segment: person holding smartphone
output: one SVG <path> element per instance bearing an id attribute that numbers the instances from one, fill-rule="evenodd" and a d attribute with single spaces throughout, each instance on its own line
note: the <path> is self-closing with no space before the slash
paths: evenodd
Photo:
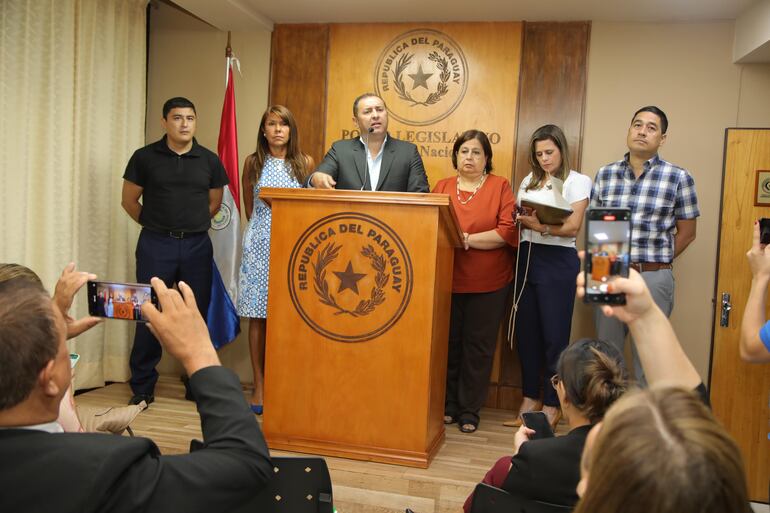
<path id="1" fill-rule="evenodd" d="M 576 487 L 580 479 L 580 460 L 586 437 L 594 424 L 600 421 L 611 405 L 624 394 L 627 388 L 627 377 L 622 355 L 606 342 L 590 339 L 582 339 L 571 344 L 560 355 L 557 367 L 558 373 L 552 376 L 549 384 L 558 396 L 570 429 L 569 433 L 563 436 L 536 439 L 538 432 L 523 424 L 514 437 L 514 455 L 501 458 L 487 473 L 482 482 L 505 490 L 519 497 L 570 507 L 578 501 Z M 473 494 L 466 499 L 464 510 L 469 513 Z"/>
<path id="2" fill-rule="evenodd" d="M 150 328 L 170 354 L 179 360 L 188 373 L 200 416 L 203 448 L 189 454 L 161 455 L 157 446 L 148 438 L 86 433 L 62 433 L 56 421 L 64 394 L 71 383 L 71 365 L 65 337 L 96 322 L 90 318 L 67 322 L 63 309 L 38 285 L 15 279 L 0 287 L 0 455 L 1 511 L 111 512 L 165 512 L 256 511 L 255 494 L 275 475 L 260 426 L 246 404 L 237 375 L 221 365 L 190 287 L 185 282 L 178 282 L 179 291 L 167 288 L 159 278 L 152 278 L 152 287 L 157 291 L 162 311 L 147 301 L 142 307 Z M 82 286 L 86 279 L 80 272 L 69 280 L 68 288 Z"/>
<path id="3" fill-rule="evenodd" d="M 573 211 L 561 225 L 544 224 L 539 219 L 536 211 L 515 216 L 521 228 L 521 241 L 516 265 L 517 269 L 514 295 L 515 313 L 514 329 L 521 366 L 523 398 L 517 418 L 503 424 L 516 427 L 521 425 L 520 413 L 542 408 L 554 429 L 561 417 L 558 395 L 546 380 L 556 372 L 556 363 L 562 350 L 567 347 L 570 338 L 572 314 L 575 296 L 575 279 L 580 268 L 575 243 L 590 196 L 591 179 L 571 169 L 569 150 L 566 138 L 561 129 L 554 125 L 546 125 L 537 129 L 531 137 L 529 160 L 532 170 L 521 182 L 518 195 L 520 203 L 534 191 L 552 189 L 556 181 L 563 183 L 562 194 Z"/>
<path id="4" fill-rule="evenodd" d="M 770 283 L 770 249 L 761 242 L 759 221 L 754 223 L 752 248 L 746 253 L 752 274 L 751 288 L 747 301 L 741 325 L 740 348 L 740 354 L 742 359 L 747 362 L 758 363 L 770 362 L 770 321 L 765 320 L 767 290 Z"/>
<path id="5" fill-rule="evenodd" d="M 700 216 L 694 180 L 688 171 L 662 159 L 657 152 L 666 140 L 668 121 L 666 114 L 656 106 L 647 106 L 639 109 L 633 116 L 627 135 L 628 152 L 623 159 L 603 167 L 597 173 L 591 195 L 591 208 L 630 208 L 632 215 L 631 252 L 631 267 L 641 274 L 648 286 L 656 303 L 668 317 L 673 309 L 674 292 L 673 261 L 696 238 L 696 219 Z M 612 342 L 622 353 L 628 328 L 615 318 L 604 317 L 597 307 L 595 314 L 597 337 Z M 634 345 L 633 344 L 635 378 L 642 386 L 647 382 Z"/>
<path id="6" fill-rule="evenodd" d="M 720 512 L 750 512 L 744 467 L 738 447 L 709 411 L 708 392 L 699 374 L 685 353 L 668 319 L 654 300 L 643 276 L 632 268 L 628 278 L 617 277 L 610 285 L 610 292 L 625 294 L 625 305 L 602 305 L 597 308 L 602 315 L 614 318 L 628 326 L 650 385 L 648 389 L 627 394 L 611 407 L 602 422 L 594 426 L 586 438 L 581 466 L 581 479 L 577 490 L 580 497 L 575 513 L 604 513 L 620 511 L 624 505 L 633 505 L 632 511 L 653 511 L 661 513 Z M 578 276 L 578 297 L 585 295 L 585 275 Z"/>

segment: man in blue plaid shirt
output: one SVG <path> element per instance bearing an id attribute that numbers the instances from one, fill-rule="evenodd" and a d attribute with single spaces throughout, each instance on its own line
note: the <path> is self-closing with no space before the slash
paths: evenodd
<path id="1" fill-rule="evenodd" d="M 660 158 L 658 151 L 665 141 L 668 121 L 664 112 L 654 105 L 640 108 L 634 115 L 627 136 L 628 152 L 623 159 L 603 167 L 597 173 L 591 194 L 591 208 L 617 207 L 630 208 L 632 215 L 631 250 L 631 267 L 640 272 L 651 292 L 656 303 L 668 317 L 672 313 L 674 294 L 674 281 L 671 262 L 696 238 L 696 222 L 699 212 L 694 180 L 688 171 Z M 597 307 L 595 314 L 597 337 L 615 345 L 622 354 L 628 330 L 625 325 L 613 317 L 607 319 Z M 632 344 L 635 372 L 640 385 L 647 384 L 636 351 Z"/>

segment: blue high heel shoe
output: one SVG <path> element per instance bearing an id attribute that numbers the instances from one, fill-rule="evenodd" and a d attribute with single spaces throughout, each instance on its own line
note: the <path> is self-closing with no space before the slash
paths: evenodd
<path id="1" fill-rule="evenodd" d="M 263 405 L 261 404 L 258 405 L 252 404 L 250 406 L 251 411 L 257 415 L 262 415 L 263 413 Z"/>

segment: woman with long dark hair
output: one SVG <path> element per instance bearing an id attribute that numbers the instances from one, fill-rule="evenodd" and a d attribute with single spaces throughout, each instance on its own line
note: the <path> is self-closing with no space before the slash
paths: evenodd
<path id="1" fill-rule="evenodd" d="M 255 414 L 261 414 L 263 409 L 263 378 L 271 228 L 271 209 L 257 197 L 262 187 L 300 188 L 313 168 L 313 159 L 301 152 L 296 122 L 291 112 L 285 106 L 275 105 L 267 109 L 261 118 L 256 150 L 246 158 L 242 173 L 242 190 L 245 213 L 249 222 L 243 237 L 243 253 L 240 271 L 237 311 L 240 316 L 249 318 L 249 345 L 254 377 L 254 388 L 251 398 L 251 407 Z"/>

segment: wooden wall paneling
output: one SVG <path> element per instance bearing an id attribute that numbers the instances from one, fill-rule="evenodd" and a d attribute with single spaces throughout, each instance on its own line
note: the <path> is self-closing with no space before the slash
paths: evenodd
<path id="1" fill-rule="evenodd" d="M 570 148 L 570 156 L 574 168 L 579 166 L 581 155 L 583 119 L 586 88 L 588 48 L 590 36 L 590 22 L 543 23 L 525 23 L 523 50 L 521 61 L 518 126 L 517 135 L 515 181 L 517 186 L 530 170 L 528 160 L 529 140 L 534 130 L 545 124 L 557 124 L 565 132 Z"/>
<path id="2" fill-rule="evenodd" d="M 479 23 L 338 24 L 332 25 L 330 30 L 326 146 L 339 139 L 359 136 L 352 122 L 352 101 L 363 92 L 380 90 L 389 108 L 389 135 L 416 144 L 424 162 L 431 187 L 440 179 L 456 174 L 451 163 L 451 149 L 456 135 L 472 127 L 490 133 L 496 171 L 499 175 L 511 178 L 514 143 L 522 22 L 485 22 Z M 428 93 L 437 93 L 441 74 L 435 62 L 427 56 L 431 51 L 448 58 L 452 72 L 446 84 L 448 92 L 436 102 L 427 105 L 402 99 L 405 94 L 418 100 Z M 399 59 L 405 56 L 411 59 L 402 72 L 396 74 Z M 398 74 L 405 89 L 401 96 L 395 93 Z M 411 77 L 421 71 L 425 74 L 425 85 Z M 461 98 L 454 109 L 447 108 L 457 100 L 454 94 Z"/>
<path id="3" fill-rule="evenodd" d="M 545 124 L 556 124 L 563 129 L 568 140 L 573 170 L 579 167 L 581 155 L 583 121 L 586 86 L 588 47 L 590 36 L 590 22 L 542 22 L 538 23 L 524 23 L 519 80 L 518 108 L 513 178 L 514 192 L 523 178 L 530 172 L 529 159 L 529 140 L 534 130 Z M 521 400 L 521 384 L 520 365 L 515 344 L 513 350 L 503 335 L 498 341 L 498 352 L 500 361 L 490 380 L 490 389 L 498 389 L 488 394 L 487 406 L 516 410 Z"/>
<path id="4" fill-rule="evenodd" d="M 270 104 L 281 104 L 290 109 L 296 118 L 302 150 L 312 156 L 317 165 L 325 153 L 324 142 L 325 132 L 327 82 L 327 69 L 329 38 L 329 24 L 279 24 L 273 27 L 271 51 Z"/>

